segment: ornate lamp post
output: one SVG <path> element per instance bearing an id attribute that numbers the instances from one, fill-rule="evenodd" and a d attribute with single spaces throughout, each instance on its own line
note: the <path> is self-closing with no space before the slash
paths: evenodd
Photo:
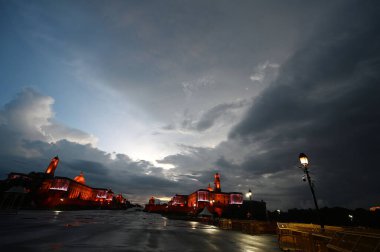
<path id="1" fill-rule="evenodd" d="M 245 202 L 247 203 L 248 212 L 247 213 L 247 219 L 251 219 L 252 217 L 252 192 L 250 188 L 246 194 L 246 197 L 249 198 L 249 201 Z"/>
<path id="2" fill-rule="evenodd" d="M 313 186 L 311 182 L 311 180 L 308 169 L 308 158 L 305 153 L 300 153 L 299 158 L 300 162 L 302 166 L 301 168 L 302 168 L 305 174 L 312 193 L 314 202 L 317 212 L 319 216 L 320 222 L 321 230 L 324 231 L 324 225 L 321 217 L 320 212 L 316 198 Z"/>

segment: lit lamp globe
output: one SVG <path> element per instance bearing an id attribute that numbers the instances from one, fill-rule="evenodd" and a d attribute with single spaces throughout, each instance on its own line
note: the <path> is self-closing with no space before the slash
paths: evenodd
<path id="1" fill-rule="evenodd" d="M 247 194 L 246 192 L 246 197 L 250 199 L 251 201 L 252 192 L 250 188 Z"/>
<path id="2" fill-rule="evenodd" d="M 306 154 L 302 153 L 300 153 L 299 158 L 301 164 L 305 167 L 308 165 L 308 156 L 307 158 Z"/>

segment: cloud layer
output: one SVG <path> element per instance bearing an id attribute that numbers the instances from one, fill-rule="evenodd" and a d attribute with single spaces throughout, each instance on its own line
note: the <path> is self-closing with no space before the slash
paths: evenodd
<path id="1" fill-rule="evenodd" d="M 342 6 L 318 26 L 318 28 L 280 68 L 277 78 L 255 101 L 239 124 L 230 131 L 228 140 L 213 149 L 208 150 L 200 148 L 188 153 L 167 157 L 163 160 L 179 167 L 191 167 L 189 171 L 198 171 L 197 167 L 202 164 L 210 169 L 215 165 L 224 174 L 227 185 L 239 189 L 253 188 L 256 197 L 268 200 L 275 206 L 284 207 L 300 206 L 312 207 L 307 185 L 301 182 L 302 171 L 297 168 L 297 157 L 300 152 L 306 152 L 310 157 L 312 177 L 315 181 L 316 190 L 322 205 L 357 207 L 367 207 L 378 203 L 377 179 L 380 174 L 376 166 L 376 150 L 380 142 L 379 134 L 380 124 L 379 113 L 380 101 L 379 70 L 380 40 L 377 31 L 380 25 L 375 13 L 379 8 L 378 4 L 368 3 L 360 5 L 355 2 Z"/>
<path id="2" fill-rule="evenodd" d="M 329 206 L 366 207 L 378 204 L 376 155 L 379 144 L 379 79 L 380 67 L 379 3 L 375 1 L 321 1 L 313 3 L 298 0 L 284 3 L 276 1 L 250 1 L 233 4 L 227 1 L 207 2 L 184 1 L 159 3 L 114 1 L 106 5 L 95 0 L 89 9 L 88 4 L 68 1 L 53 4 L 48 2 L 9 2 L 0 9 L 0 26 L 4 39 L 0 48 L 1 83 L 0 142 L 1 172 L 43 170 L 51 157 L 59 154 L 62 161 L 56 172 L 73 178 L 83 169 L 88 183 L 95 186 L 111 186 L 117 191 L 124 192 L 144 202 L 152 194 L 167 196 L 177 193 L 189 193 L 212 182 L 212 173 L 221 172 L 223 190 L 245 192 L 251 187 L 255 198 L 267 201 L 269 209 L 313 206 L 307 184 L 301 183 L 302 172 L 298 167 L 298 154 L 303 151 L 310 156 L 310 169 L 320 203 Z M 33 88 L 21 90 L 21 86 L 29 83 Z"/>
<path id="3" fill-rule="evenodd" d="M 54 122 L 53 98 L 39 93 L 31 89 L 24 89 L 11 101 L 4 106 L 0 113 L 1 122 L 0 129 L 1 142 L 0 147 L 1 162 L 0 166 L 1 174 L 4 179 L 8 172 L 14 171 L 19 172 L 44 171 L 53 156 L 59 155 L 61 161 L 56 175 L 74 177 L 81 171 L 84 172 L 88 184 L 97 187 L 112 187 L 115 191 L 124 193 L 132 199 L 142 202 L 151 194 L 155 193 L 157 188 L 161 188 L 158 196 L 170 194 L 174 189 L 175 182 L 167 179 L 163 169 L 155 166 L 146 161 L 134 161 L 124 154 L 110 154 L 98 149 L 94 145 L 96 138 L 80 130 L 71 128 L 59 123 Z M 147 194 L 141 193 L 143 190 Z"/>
<path id="4" fill-rule="evenodd" d="M 80 130 L 68 127 L 55 121 L 54 116 L 54 112 L 52 106 L 54 103 L 54 99 L 48 96 L 44 96 L 29 88 L 27 88 L 18 94 L 15 99 L 5 105 L 3 109 L 0 112 L 0 126 L 4 132 L 5 131 L 13 132 L 18 135 L 20 140 L 37 140 L 49 142 L 55 142 L 63 139 L 82 144 L 90 144 L 95 146 L 97 141 L 95 137 Z"/>

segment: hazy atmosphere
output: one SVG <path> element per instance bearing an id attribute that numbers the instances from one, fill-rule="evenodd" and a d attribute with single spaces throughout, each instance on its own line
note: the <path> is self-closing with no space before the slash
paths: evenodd
<path id="1" fill-rule="evenodd" d="M 379 169 L 376 161 L 380 144 L 380 1 L 372 1 L 118 1 L 0 1 L 0 179 L 5 179 L 9 172 L 44 171 L 53 156 L 58 155 L 61 161 L 56 171 L 57 176 L 75 177 L 83 170 L 88 185 L 96 187 L 111 187 L 114 192 L 121 192 L 132 202 L 145 203 L 151 195 L 164 199 L 177 193 L 188 194 L 213 182 L 213 173 L 220 172 L 222 191 L 246 193 L 250 187 L 254 199 L 266 201 L 268 210 L 313 207 L 310 189 L 303 181 L 298 156 L 301 151 L 309 156 L 311 174 L 320 206 L 340 206 L 352 208 L 379 205 Z"/>

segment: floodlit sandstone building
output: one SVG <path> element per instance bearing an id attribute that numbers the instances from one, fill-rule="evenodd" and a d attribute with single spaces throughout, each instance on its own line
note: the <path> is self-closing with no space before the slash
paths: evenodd
<path id="1" fill-rule="evenodd" d="M 236 209 L 240 208 L 243 203 L 243 194 L 239 192 L 222 192 L 221 187 L 220 176 L 217 172 L 214 176 L 214 189 L 209 185 L 207 189 L 200 189 L 188 195 L 181 195 L 177 194 L 170 200 L 166 206 L 154 204 L 154 199 L 153 197 L 145 207 L 145 211 L 156 212 L 181 213 L 192 214 L 196 214 L 206 208 L 212 213 L 218 216 L 222 216 L 223 213 L 230 212 Z"/>
<path id="2" fill-rule="evenodd" d="M 79 172 L 81 173 L 73 179 L 65 177 L 55 176 L 55 172 L 59 162 L 59 157 L 54 157 L 44 173 L 40 172 L 32 172 L 28 174 L 11 172 L 8 176 L 8 178 L 0 183 L 0 190 L 3 194 L 0 204 L 8 204 L 7 193 L 16 187 L 23 188 L 23 190 L 27 195 L 26 199 L 30 201 L 30 205 L 40 208 L 64 208 L 68 209 L 87 208 L 104 208 L 108 209 L 117 208 L 122 208 L 126 206 L 127 201 L 121 194 L 115 195 L 111 189 L 103 188 L 94 188 L 86 184 L 86 181 L 83 172 Z"/>

